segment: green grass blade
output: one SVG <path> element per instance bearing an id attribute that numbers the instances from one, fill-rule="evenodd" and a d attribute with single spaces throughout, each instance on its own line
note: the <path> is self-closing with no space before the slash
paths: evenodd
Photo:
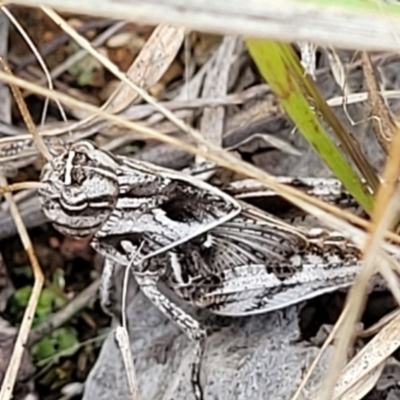
<path id="1" fill-rule="evenodd" d="M 318 112 L 334 114 L 328 106 L 329 112 L 319 102 L 326 103 L 311 80 L 307 78 L 294 52 L 289 45 L 269 40 L 248 38 L 246 42 L 251 55 L 260 72 L 282 104 L 286 112 L 296 125 L 298 129 L 346 188 L 364 209 L 365 211 L 370 212 L 373 204 L 373 197 L 358 175 L 351 166 L 325 130 L 316 114 L 310 106 L 310 100 Z M 332 128 L 341 141 L 345 143 L 345 149 L 374 190 L 378 181 L 374 172 L 358 149 L 357 156 L 353 153 L 357 148 L 354 144 L 346 142 L 347 138 L 339 137 L 346 133 L 336 116 L 328 115 L 328 121 L 334 124 Z M 356 158 L 361 156 L 361 161 Z"/>

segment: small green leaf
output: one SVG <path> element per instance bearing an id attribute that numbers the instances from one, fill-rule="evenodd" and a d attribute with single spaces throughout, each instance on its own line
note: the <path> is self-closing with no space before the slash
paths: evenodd
<path id="1" fill-rule="evenodd" d="M 35 313 L 35 317 L 32 325 L 35 327 L 45 321 L 55 311 L 59 310 L 67 304 L 67 300 L 51 289 L 49 288 L 44 288 L 40 295 Z M 28 303 L 32 290 L 32 286 L 26 286 L 16 291 L 7 304 L 7 313 L 11 315 L 17 315 L 24 311 Z"/>
<path id="2" fill-rule="evenodd" d="M 13 297 L 19 307 L 24 308 L 27 306 L 30 296 L 31 296 L 32 288 L 31 286 L 26 286 L 24 287 L 19 289 L 15 292 Z"/>
<path id="3" fill-rule="evenodd" d="M 90 85 L 92 82 L 94 77 L 93 72 L 89 71 L 82 71 L 77 78 L 78 82 L 79 85 L 83 86 Z"/>
<path id="4" fill-rule="evenodd" d="M 48 336 L 44 338 L 32 347 L 32 354 L 36 361 L 39 362 L 46 359 L 57 357 L 58 353 L 62 352 L 63 356 L 67 357 L 73 355 L 76 351 L 79 342 L 77 338 L 77 334 L 75 330 L 69 327 L 63 327 L 58 329 L 57 329 Z"/>
<path id="5" fill-rule="evenodd" d="M 33 346 L 31 352 L 33 357 L 38 361 L 54 356 L 56 352 L 51 336 L 49 336 L 44 338 L 37 343 Z"/>

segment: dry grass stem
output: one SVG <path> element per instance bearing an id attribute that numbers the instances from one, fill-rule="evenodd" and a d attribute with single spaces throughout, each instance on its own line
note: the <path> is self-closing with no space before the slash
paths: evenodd
<path id="1" fill-rule="evenodd" d="M 1 9 L 18 31 L 32 52 L 44 73 L 45 75 L 47 85 L 50 90 L 54 90 L 52 79 L 49 72 L 47 67 L 40 53 L 36 47 L 27 33 L 6 7 L 1 7 Z M 41 125 L 43 125 L 46 118 L 49 100 L 46 98 L 42 112 Z M 61 116 L 64 121 L 67 121 L 67 117 L 63 108 L 60 102 L 56 100 L 56 104 L 59 110 Z M 46 152 L 42 154 L 46 157 Z M 30 132 L 34 132 L 32 130 L 28 129 Z M 18 100 L 19 102 L 22 100 Z"/>
<path id="2" fill-rule="evenodd" d="M 399 316 L 400 314 L 400 310 L 399 308 L 381 318 L 378 322 L 374 324 L 370 327 L 357 334 L 357 337 L 364 338 L 366 338 L 374 335 L 378 333 L 381 329 L 395 318 Z"/>
<path id="3" fill-rule="evenodd" d="M 52 91 L 19 78 L 12 77 L 0 71 L 0 80 L 12 83 L 31 91 L 52 98 L 57 98 L 63 103 L 81 109 L 110 121 L 116 125 L 139 132 L 146 136 L 174 146 L 194 155 L 200 155 L 209 160 L 221 166 L 243 175 L 256 179 L 268 187 L 274 190 L 280 195 L 325 222 L 329 225 L 332 221 L 327 222 L 327 218 L 330 214 L 346 220 L 363 228 L 369 227 L 371 223 L 355 215 L 340 209 L 334 206 L 307 195 L 295 189 L 285 185 L 279 184 L 274 177 L 254 166 L 238 159 L 224 150 L 215 146 L 210 143 L 207 151 L 198 147 L 186 143 L 181 140 L 171 136 L 163 134 L 151 128 L 135 122 L 129 121 L 120 116 L 111 114 L 102 110 L 99 108 L 74 99 L 67 95 L 54 91 Z M 385 237 L 400 245 L 400 237 L 392 232 L 387 232 Z M 324 214 L 320 213 L 321 209 L 327 212 Z"/>
<path id="4" fill-rule="evenodd" d="M 389 150 L 389 154 L 383 175 L 383 181 L 378 190 L 374 207 L 371 218 L 373 222 L 368 226 L 369 235 L 361 248 L 364 255 L 363 266 L 361 270 L 349 292 L 346 303 L 352 305 L 348 313 L 339 337 L 328 378 L 321 394 L 321 399 L 326 400 L 330 399 L 341 367 L 344 363 L 347 352 L 351 342 L 355 324 L 358 320 L 366 299 L 365 289 L 370 278 L 374 272 L 375 266 L 375 257 L 380 248 L 382 239 L 385 231 L 389 228 L 398 207 L 390 207 L 400 170 L 400 157 L 396 156 L 396 152 L 400 145 L 400 130 L 398 130 L 393 139 L 392 145 Z"/>
<path id="5" fill-rule="evenodd" d="M 397 350 L 400 345 L 400 316 L 396 316 L 391 322 L 384 326 L 382 330 L 349 362 L 343 370 L 339 381 L 335 389 L 334 400 L 355 397 L 349 396 L 350 391 L 354 391 L 359 393 L 359 398 L 367 393 L 371 388 L 366 387 L 360 388 L 358 382 L 363 378 L 369 378 L 376 373 L 376 368 L 379 368 L 393 352 Z M 362 389 L 364 393 L 360 393 Z"/>
<path id="6" fill-rule="evenodd" d="M 45 188 L 48 186 L 47 185 L 40 182 L 35 181 L 29 182 L 30 181 L 27 181 L 18 183 L 10 184 L 5 185 L 7 186 L 0 187 L 0 196 L 4 195 L 6 193 L 10 193 L 21 190 L 26 189 L 36 189 Z"/>
<path id="7" fill-rule="evenodd" d="M 115 337 L 120 349 L 122 355 L 123 361 L 127 375 L 128 385 L 130 390 L 131 396 L 131 400 L 140 400 L 137 382 L 136 375 L 133 363 L 133 359 L 130 347 L 129 337 L 126 328 L 120 326 L 115 329 Z"/>
<path id="8" fill-rule="evenodd" d="M 41 137 L 38 133 L 36 126 L 33 121 L 30 115 L 29 111 L 18 86 L 10 84 L 11 89 L 16 102 L 21 113 L 21 115 L 26 125 L 28 130 L 32 135 L 36 145 L 46 159 L 49 161 L 53 158 L 43 141 Z M 8 75 L 13 76 L 12 72 L 8 66 L 4 59 L 0 58 L 0 63 L 2 64 L 3 68 Z"/>
<path id="9" fill-rule="evenodd" d="M 36 308 L 44 281 L 44 277 L 36 256 L 33 251 L 31 242 L 16 205 L 11 194 L 6 192 L 5 196 L 19 233 L 23 245 L 33 269 L 34 283 L 29 301 L 24 314 L 16 340 L 11 358 L 5 374 L 0 392 L 0 400 L 9 400 L 12 396 L 14 386 L 23 355 L 26 348 L 28 337 L 32 324 Z M 0 186 L 7 187 L 7 180 L 0 176 Z"/>

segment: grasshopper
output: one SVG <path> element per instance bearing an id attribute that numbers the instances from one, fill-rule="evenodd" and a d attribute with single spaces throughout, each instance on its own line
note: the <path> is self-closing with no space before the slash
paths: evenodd
<path id="1" fill-rule="evenodd" d="M 221 315 L 240 316 L 269 312 L 351 285 L 359 269 L 360 255 L 356 247 L 339 235 L 322 229 L 298 227 L 229 195 L 223 191 L 192 176 L 106 152 L 88 141 L 79 141 L 70 145 L 42 168 L 41 180 L 47 187 L 39 190 L 42 208 L 46 216 L 62 234 L 76 238 L 92 237 L 91 244 L 105 259 L 100 297 L 103 307 L 110 312 L 114 303 L 112 278 L 116 268 L 129 267 L 140 288 L 155 306 L 180 327 L 196 344 L 192 375 L 192 382 L 196 398 L 201 400 L 200 363 L 207 332 L 200 323 L 171 300 L 160 288 L 161 284 L 187 302 Z M 317 193 L 331 200 L 344 194 L 337 180 L 327 181 L 331 183 L 325 187 L 321 182 L 314 186 Z M 296 180 L 297 186 L 302 185 L 312 192 L 311 180 Z"/>

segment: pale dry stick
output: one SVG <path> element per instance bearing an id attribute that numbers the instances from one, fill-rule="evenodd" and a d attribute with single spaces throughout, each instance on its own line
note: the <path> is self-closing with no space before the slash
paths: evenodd
<path id="1" fill-rule="evenodd" d="M 238 159 L 224 150 L 210 144 L 207 151 L 184 142 L 172 136 L 163 134 L 151 128 L 136 122 L 128 121 L 120 116 L 111 114 L 102 110 L 99 108 L 74 99 L 67 95 L 55 91 L 51 91 L 47 89 L 22 79 L 10 76 L 0 71 L 0 80 L 17 85 L 33 92 L 52 98 L 57 98 L 63 103 L 89 112 L 112 122 L 116 125 L 139 132 L 149 137 L 174 146 L 187 152 L 194 155 L 200 155 L 209 160 L 214 162 L 219 165 L 233 171 L 255 179 L 262 183 L 267 187 L 272 189 L 287 200 L 320 219 L 324 222 L 329 215 L 328 213 L 322 214 L 322 210 L 364 228 L 370 226 L 370 222 L 330 204 L 324 202 L 306 194 L 294 188 L 278 183 L 273 176 L 248 163 Z M 400 244 L 400 236 L 391 232 L 386 232 L 386 238 L 391 240 L 396 243 Z M 386 243 L 387 248 L 394 248 Z M 331 219 L 328 223 L 332 223 Z"/>
<path id="2" fill-rule="evenodd" d="M 31 198 L 34 194 L 34 190 L 32 189 L 25 189 L 21 192 L 17 193 L 14 194 L 14 199 L 18 205 L 25 200 Z M 0 207 L 1 211 L 7 211 L 8 209 L 8 204 L 5 202 L 4 202 L 0 204 Z M 1 192 L 1 188 L 0 190 Z"/>
<path id="3" fill-rule="evenodd" d="M 366 374 L 359 380 L 347 391 L 343 395 L 335 396 L 334 400 L 360 400 L 364 399 L 367 394 L 375 387 L 386 365 L 386 360 L 384 360 Z"/>
<path id="4" fill-rule="evenodd" d="M 360 315 L 365 302 L 365 288 L 374 271 L 374 260 L 385 232 L 389 227 L 392 222 L 392 218 L 395 212 L 392 208 L 388 207 L 393 196 L 400 170 L 400 157 L 396 157 L 396 152 L 400 145 L 400 130 L 398 130 L 393 138 L 392 146 L 390 147 L 387 161 L 383 175 L 383 182 L 378 189 L 374 206 L 371 217 L 372 224 L 367 228 L 370 234 L 361 249 L 364 255 L 363 266 L 348 294 L 346 302 L 353 305 L 350 309 L 338 340 L 333 359 L 332 367 L 321 395 L 321 400 L 329 400 L 339 374 L 340 368 L 344 363 L 345 356 L 352 340 L 352 334 L 355 325 Z"/>
<path id="5" fill-rule="evenodd" d="M 343 106 L 343 103 L 350 104 L 354 104 L 364 102 L 368 100 L 368 92 L 360 92 L 358 93 L 354 93 L 344 96 L 338 96 L 331 98 L 327 100 L 327 104 L 332 107 Z M 387 99 L 396 99 L 400 98 L 400 90 L 389 90 L 385 91 L 379 91 L 380 95 L 381 95 Z"/>
<path id="6" fill-rule="evenodd" d="M 189 134 L 201 143 L 206 144 L 201 134 L 197 131 L 193 129 L 167 109 L 163 107 L 150 95 L 146 91 L 137 85 L 113 63 L 106 57 L 101 54 L 95 49 L 90 44 L 85 38 L 77 33 L 69 24 L 50 8 L 46 7 L 41 7 L 44 12 L 63 30 L 71 36 L 79 45 L 85 49 L 102 64 L 106 68 L 119 79 L 125 83 L 137 93 L 146 101 L 151 104 L 168 119 L 183 131 Z"/>
<path id="7" fill-rule="evenodd" d="M 329 62 L 330 69 L 335 80 L 338 85 L 341 89 L 342 93 L 346 96 L 350 95 L 349 86 L 347 80 L 347 76 L 350 72 L 349 68 L 346 69 L 337 53 L 333 47 L 327 47 L 324 49 L 327 55 Z M 353 54 L 352 61 L 348 64 L 353 65 L 354 63 L 354 56 Z"/>
<path id="8" fill-rule="evenodd" d="M 27 182 L 22 182 L 11 184 L 5 186 L 1 186 L 0 189 L 0 196 L 1 196 L 7 193 L 10 193 L 24 189 L 36 189 L 43 188 L 47 187 L 47 185 L 40 182 L 34 181 L 25 181 Z"/>
<path id="9" fill-rule="evenodd" d="M 52 79 L 49 72 L 45 62 L 44 61 L 37 48 L 32 41 L 27 33 L 24 29 L 14 17 L 12 13 L 4 6 L 0 8 L 18 31 L 36 58 L 45 75 L 48 87 L 50 90 L 54 90 Z M 46 97 L 42 113 L 41 124 L 42 126 L 45 121 L 48 107 L 49 99 Z M 67 121 L 67 117 L 63 108 L 60 102 L 56 100 L 56 104 L 59 110 L 61 116 L 64 121 Z"/>
<path id="10" fill-rule="evenodd" d="M 344 367 L 342 376 L 335 389 L 334 400 L 338 399 L 345 395 L 348 395 L 350 390 L 357 384 L 358 376 L 361 372 L 365 376 L 372 372 L 397 350 L 400 345 L 400 316 L 398 316 L 388 324 Z"/>
<path id="11" fill-rule="evenodd" d="M 224 95 L 219 97 L 211 98 L 207 97 L 203 98 L 181 99 L 173 99 L 169 101 L 162 101 L 158 103 L 172 111 L 203 108 L 208 107 L 214 107 L 233 105 L 240 105 L 254 99 L 270 93 L 269 85 L 261 84 L 252 87 L 241 92 Z M 141 104 L 130 107 L 121 114 L 130 119 L 142 119 L 154 115 L 156 110 L 151 104 Z M 400 90 L 399 92 L 399 98 L 400 96 Z"/>
<path id="12" fill-rule="evenodd" d="M 125 268 L 123 283 L 122 298 L 122 326 L 118 326 L 116 329 L 115 334 L 116 339 L 119 345 L 127 376 L 128 384 L 132 396 L 132 400 L 139 400 L 139 394 L 136 374 L 130 347 L 127 318 L 127 307 L 128 285 L 132 267 L 131 263 Z M 142 248 L 142 245 L 140 245 L 136 252 L 130 256 L 133 261 Z"/>
<path id="13" fill-rule="evenodd" d="M 398 262 L 397 262 L 385 252 L 379 252 L 380 256 L 384 263 L 380 266 L 379 270 L 383 278 L 385 279 L 386 283 L 385 283 L 391 292 L 400 307 L 400 296 L 399 279 L 395 272 L 400 273 L 400 267 Z M 395 210 L 391 212 L 396 212 L 398 208 L 398 203 L 394 205 Z"/>
<path id="14" fill-rule="evenodd" d="M 122 298 L 121 304 L 122 312 L 122 327 L 127 331 L 128 327 L 127 320 L 127 308 L 128 288 L 129 280 L 131 272 L 131 265 L 130 265 L 125 268 L 123 283 Z"/>
<path id="15" fill-rule="evenodd" d="M 185 82 L 184 83 L 184 90 L 186 93 L 186 100 L 190 100 L 190 93 L 188 83 L 190 80 L 190 70 L 189 66 L 190 66 L 191 57 L 190 36 L 191 32 L 190 30 L 186 30 L 185 34 L 184 43 L 184 60 L 185 64 L 184 77 Z"/>
<path id="16" fill-rule="evenodd" d="M 335 50 L 332 48 L 328 48 L 330 50 L 326 49 L 330 62 L 332 72 L 336 82 L 341 89 L 343 96 L 344 100 L 341 104 L 343 111 L 348 121 L 350 122 L 351 126 L 356 126 L 369 120 L 366 118 L 358 121 L 354 121 L 349 112 L 348 107 L 347 108 L 348 103 L 347 99 L 350 94 L 350 88 L 348 82 L 348 75 L 350 72 L 347 68 L 347 71 Z M 353 64 L 357 54 L 357 50 L 352 56 L 350 64 Z M 369 95 L 366 99 L 369 100 Z"/>
<path id="17" fill-rule="evenodd" d="M 389 342 L 386 337 L 382 338 L 389 326 L 385 326 L 381 332 L 348 363 L 343 369 L 340 377 L 335 387 L 335 393 L 334 400 L 359 398 L 367 393 L 371 388 L 379 377 L 379 372 L 383 367 L 385 361 L 400 345 L 400 336 L 397 332 L 397 339 Z M 394 264 L 392 258 L 387 255 L 384 251 L 379 251 L 379 258 L 380 272 L 399 305 L 400 303 L 400 295 L 398 285 L 398 279 L 390 267 L 391 265 L 398 270 L 398 265 Z M 393 196 L 390 206 L 392 210 L 397 208 L 399 197 L 397 191 L 397 196 Z M 398 320 L 397 325 L 399 325 L 400 319 L 398 316 Z M 392 325 L 392 320 L 388 325 Z M 361 356 L 364 355 L 363 360 Z"/>
<path id="18" fill-rule="evenodd" d="M 28 130 L 31 134 L 36 145 L 46 159 L 49 161 L 53 158 L 52 157 L 43 140 L 39 134 L 33 121 L 29 113 L 29 111 L 24 101 L 20 89 L 16 85 L 10 84 L 11 90 Z M 13 75 L 7 64 L 4 59 L 0 58 L 0 62 L 2 65 L 5 71 L 9 76 L 13 76 Z"/>
<path id="19" fill-rule="evenodd" d="M 10 193 L 6 193 L 5 196 L 10 205 L 10 211 L 15 221 L 20 237 L 33 269 L 34 283 L 29 301 L 25 311 L 15 343 L 13 352 L 0 389 L 0 400 L 7 400 L 11 399 L 14 386 L 25 349 L 29 333 L 33 320 L 36 308 L 44 281 L 44 277 L 37 259 L 33 251 L 32 245 L 18 209 Z M 7 186 L 7 180 L 0 176 L 0 186 Z"/>
<path id="20" fill-rule="evenodd" d="M 398 308 L 382 317 L 381 319 L 370 327 L 362 331 L 357 333 L 357 337 L 362 338 L 366 338 L 374 335 L 379 332 L 382 328 L 394 319 L 400 316 L 400 309 Z"/>
<path id="21" fill-rule="evenodd" d="M 128 288 L 129 280 L 131 269 L 133 266 L 133 260 L 135 260 L 136 256 L 142 251 L 143 241 L 142 243 L 135 252 L 131 254 L 131 259 L 132 261 L 126 266 L 124 276 L 123 283 L 123 287 L 121 299 L 122 309 L 122 326 L 125 330 L 127 333 L 128 329 L 127 318 L 126 312 L 127 310 L 127 306 Z"/>
<path id="22" fill-rule="evenodd" d="M 215 61 L 213 67 L 207 73 L 203 84 L 202 97 L 206 97 L 210 98 L 224 96 L 228 90 L 228 79 L 232 64 L 234 60 L 234 53 L 238 43 L 238 37 L 226 36 L 223 40 L 216 53 Z M 200 130 L 204 138 L 218 146 L 222 146 L 222 139 L 225 117 L 225 108 L 221 107 L 215 108 L 205 108 L 200 121 Z"/>
<path id="23" fill-rule="evenodd" d="M 246 144 L 251 142 L 256 139 L 260 139 L 274 148 L 279 150 L 283 153 L 286 153 L 299 156 L 303 154 L 288 142 L 284 140 L 278 138 L 277 136 L 268 134 L 260 133 L 255 133 L 241 141 L 233 146 L 224 148 L 228 151 L 237 149 Z"/>
<path id="24" fill-rule="evenodd" d="M 301 55 L 301 65 L 303 66 L 305 73 L 310 75 L 315 82 L 316 78 L 316 54 L 317 46 L 310 42 L 299 42 L 298 45 L 300 49 Z"/>
<path id="25" fill-rule="evenodd" d="M 271 38 L 287 42 L 300 41 L 309 41 L 324 46 L 330 45 L 339 48 L 351 49 L 355 48 L 378 51 L 390 50 L 396 53 L 399 48 L 398 41 L 393 39 L 393 35 L 399 32 L 399 17 L 398 6 L 385 4 L 382 13 L 370 1 L 352 2 L 342 2 L 283 0 L 278 2 L 273 0 L 238 2 L 233 3 L 227 0 L 209 1 L 198 0 L 189 2 L 174 0 L 159 2 L 145 2 L 136 0 L 117 2 L 111 0 L 95 2 L 47 0 L 42 3 L 64 12 L 87 14 L 119 19 L 127 18 L 143 24 L 153 24 L 163 22 L 174 25 L 182 25 L 190 29 L 221 34 L 232 33 L 243 36 Z M 15 3 L 37 6 L 38 2 L 31 0 L 15 0 Z M 388 29 L 387 16 L 390 12 L 393 17 L 394 29 Z"/>
<path id="26" fill-rule="evenodd" d="M 203 84 L 202 97 L 215 97 L 227 94 L 228 88 L 229 73 L 234 59 L 234 53 L 238 43 L 238 38 L 233 36 L 225 36 L 216 53 L 215 61 L 213 67 L 207 73 Z M 219 107 L 215 108 L 205 108 L 202 116 L 200 120 L 200 131 L 205 140 L 214 144 L 220 147 L 222 146 L 222 138 L 226 111 L 224 107 Z M 204 162 L 203 158 L 196 157 L 196 164 Z"/>
<path id="27" fill-rule="evenodd" d="M 136 375 L 133 362 L 133 359 L 130 347 L 129 337 L 126 328 L 118 326 L 115 331 L 115 337 L 118 344 L 119 345 L 128 379 L 128 384 L 130 391 L 132 400 L 139 400 L 139 395 L 137 382 Z"/>

